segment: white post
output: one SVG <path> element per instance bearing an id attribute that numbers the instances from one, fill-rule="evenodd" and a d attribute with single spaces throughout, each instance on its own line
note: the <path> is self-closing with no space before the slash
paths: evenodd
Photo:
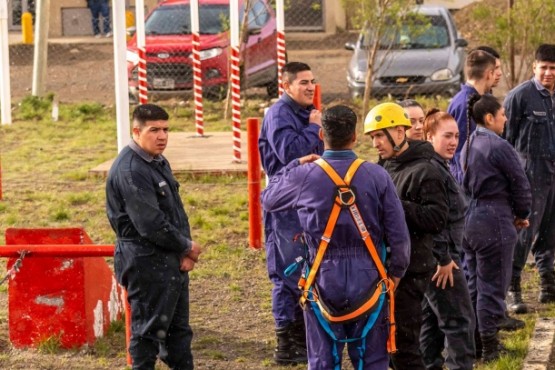
<path id="1" fill-rule="evenodd" d="M 281 70 L 285 64 L 286 58 L 285 40 L 284 29 L 284 0 L 276 0 L 276 17 L 277 39 L 277 57 L 278 79 L 278 86 L 279 96 L 281 96 L 283 92 L 282 83 L 282 74 Z"/>
<path id="2" fill-rule="evenodd" d="M 196 136 L 200 137 L 204 136 L 202 89 L 202 73 L 200 55 L 200 36 L 199 13 L 199 0 L 191 0 L 190 4 L 192 41 L 193 71 L 194 98 L 195 104 L 195 116 Z"/>
<path id="3" fill-rule="evenodd" d="M 231 88 L 232 110 L 233 134 L 233 162 L 241 162 L 241 153 L 240 149 L 241 145 L 241 133 L 240 128 L 241 124 L 240 107 L 240 54 L 239 49 L 240 45 L 239 40 L 239 14 L 238 9 L 239 7 L 238 0 L 230 0 L 230 38 L 231 60 Z"/>
<path id="4" fill-rule="evenodd" d="M 11 108 L 11 95 L 10 80 L 9 57 L 8 25 L 8 16 L 7 1 L 3 0 L 0 0 L 0 53 L 1 57 L 0 62 L 0 98 L 1 120 L 2 125 L 12 123 Z M 0 192 L 0 200 L 1 198 L 1 190 Z M 0 176 L 0 182 L 1 180 L 1 174 Z"/>
<path id="5" fill-rule="evenodd" d="M 33 65 L 32 96 L 43 96 L 45 92 L 45 82 L 47 65 L 49 24 L 50 14 L 50 0 L 38 0 L 36 5 L 35 36 L 34 58 Z"/>
<path id="6" fill-rule="evenodd" d="M 127 66 L 126 57 L 126 30 L 125 7 L 125 3 L 122 1 L 112 1 L 112 14 L 114 37 L 113 36 L 114 54 L 115 88 L 116 106 L 117 136 L 118 152 L 122 150 L 130 141 L 129 103 L 128 86 Z"/>
<path id="7" fill-rule="evenodd" d="M 148 102 L 147 81 L 146 54 L 145 22 L 144 5 L 144 0 L 136 0 L 135 5 L 136 42 L 139 59 L 138 67 L 139 99 L 140 104 L 145 104 Z"/>

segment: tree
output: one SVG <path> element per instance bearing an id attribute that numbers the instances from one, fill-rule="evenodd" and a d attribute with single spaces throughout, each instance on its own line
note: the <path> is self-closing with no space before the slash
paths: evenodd
<path id="1" fill-rule="evenodd" d="M 396 33 L 403 27 L 407 26 L 407 19 L 417 2 L 414 0 L 343 0 L 345 8 L 351 10 L 350 20 L 353 26 L 361 30 L 361 34 L 367 39 L 366 43 L 368 52 L 367 65 L 367 73 L 365 79 L 365 88 L 363 99 L 362 116 L 364 117 L 369 109 L 369 100 L 371 96 L 372 86 L 376 73 L 387 61 L 386 55 L 393 45 L 394 39 L 391 35 Z M 380 58 L 377 57 L 380 50 Z M 418 21 L 413 17 L 413 21 Z"/>
<path id="2" fill-rule="evenodd" d="M 510 90 L 524 80 L 530 77 L 535 50 L 541 43 L 555 43 L 555 35 L 552 30 L 555 23 L 555 2 L 542 0 L 509 0 L 506 8 L 500 7 L 494 3 L 486 1 L 476 4 L 472 14 L 478 24 L 475 28 L 475 33 L 480 43 L 489 45 L 497 49 L 501 57 L 504 77 Z M 518 58 L 511 58 L 511 50 L 518 54 Z"/>

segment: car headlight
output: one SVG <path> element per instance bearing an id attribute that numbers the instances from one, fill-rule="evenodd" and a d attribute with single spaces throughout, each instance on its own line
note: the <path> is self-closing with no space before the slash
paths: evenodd
<path id="1" fill-rule="evenodd" d="M 357 71 L 355 74 L 355 81 L 360 82 L 365 82 L 366 78 L 366 73 L 361 71 Z"/>
<path id="2" fill-rule="evenodd" d="M 213 58 L 222 54 L 222 48 L 212 48 L 210 49 L 202 50 L 199 52 L 200 58 L 200 60 L 204 60 L 208 59 Z M 193 54 L 190 54 L 190 58 L 192 59 L 193 58 Z"/>
<path id="3" fill-rule="evenodd" d="M 431 76 L 431 80 L 434 81 L 442 81 L 450 79 L 454 76 L 451 70 L 447 68 L 443 69 L 441 69 L 434 72 Z"/>
<path id="4" fill-rule="evenodd" d="M 127 50 L 126 55 L 126 60 L 134 65 L 137 65 L 139 61 L 139 57 L 137 53 L 129 50 Z"/>

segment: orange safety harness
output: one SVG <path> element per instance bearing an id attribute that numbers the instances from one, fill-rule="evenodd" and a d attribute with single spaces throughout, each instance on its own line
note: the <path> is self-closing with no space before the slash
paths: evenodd
<path id="1" fill-rule="evenodd" d="M 349 185 L 356 172 L 364 160 L 356 159 L 349 168 L 343 179 L 337 173 L 324 159 L 320 158 L 314 162 L 324 170 L 337 187 L 337 195 L 326 226 L 319 245 L 315 259 L 308 273 L 308 278 L 304 273 L 299 281 L 299 287 L 302 291 L 300 302 L 303 308 L 307 301 L 311 302 L 328 322 L 335 323 L 344 323 L 360 317 L 374 308 L 382 295 L 387 293 L 389 298 L 389 314 L 390 328 L 387 349 L 389 353 L 396 353 L 394 307 L 394 283 L 387 275 L 385 268 L 361 216 L 356 203 L 356 195 Z M 340 213 L 344 207 L 348 209 L 379 273 L 380 279 L 377 283 L 376 289 L 364 303 L 353 310 L 336 315 L 331 314 L 319 297 L 314 285 L 315 279 L 321 263 L 328 246 Z"/>

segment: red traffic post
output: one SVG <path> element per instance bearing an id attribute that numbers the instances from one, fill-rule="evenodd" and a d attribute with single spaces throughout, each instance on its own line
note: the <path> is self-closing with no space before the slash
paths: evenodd
<path id="1" fill-rule="evenodd" d="M 249 247 L 259 250 L 262 246 L 262 213 L 260 196 L 261 190 L 261 162 L 258 148 L 259 126 L 259 118 L 247 118 L 247 138 L 248 160 L 247 164 L 248 168 L 248 194 L 249 200 L 248 204 L 249 216 Z"/>
<path id="2" fill-rule="evenodd" d="M 8 281 L 8 321 L 10 341 L 16 348 L 36 346 L 43 340 L 53 336 L 59 336 L 62 347 L 71 348 L 93 343 L 106 332 L 111 322 L 119 318 L 123 309 L 122 292 L 105 260 L 98 256 L 113 256 L 114 245 L 94 245 L 84 230 L 80 228 L 50 229 L 22 229 L 8 228 L 6 232 L 6 246 L 0 246 L 0 257 L 9 257 L 7 268 L 11 269 L 22 250 L 27 253 L 14 277 Z M 93 255 L 89 258 L 80 258 Z M 34 258 L 40 256 L 45 258 Z"/>
<path id="3" fill-rule="evenodd" d="M 316 109 L 321 111 L 322 107 L 321 94 L 321 88 L 320 84 L 316 84 L 315 86 L 315 90 L 313 100 L 313 105 L 314 105 Z"/>

